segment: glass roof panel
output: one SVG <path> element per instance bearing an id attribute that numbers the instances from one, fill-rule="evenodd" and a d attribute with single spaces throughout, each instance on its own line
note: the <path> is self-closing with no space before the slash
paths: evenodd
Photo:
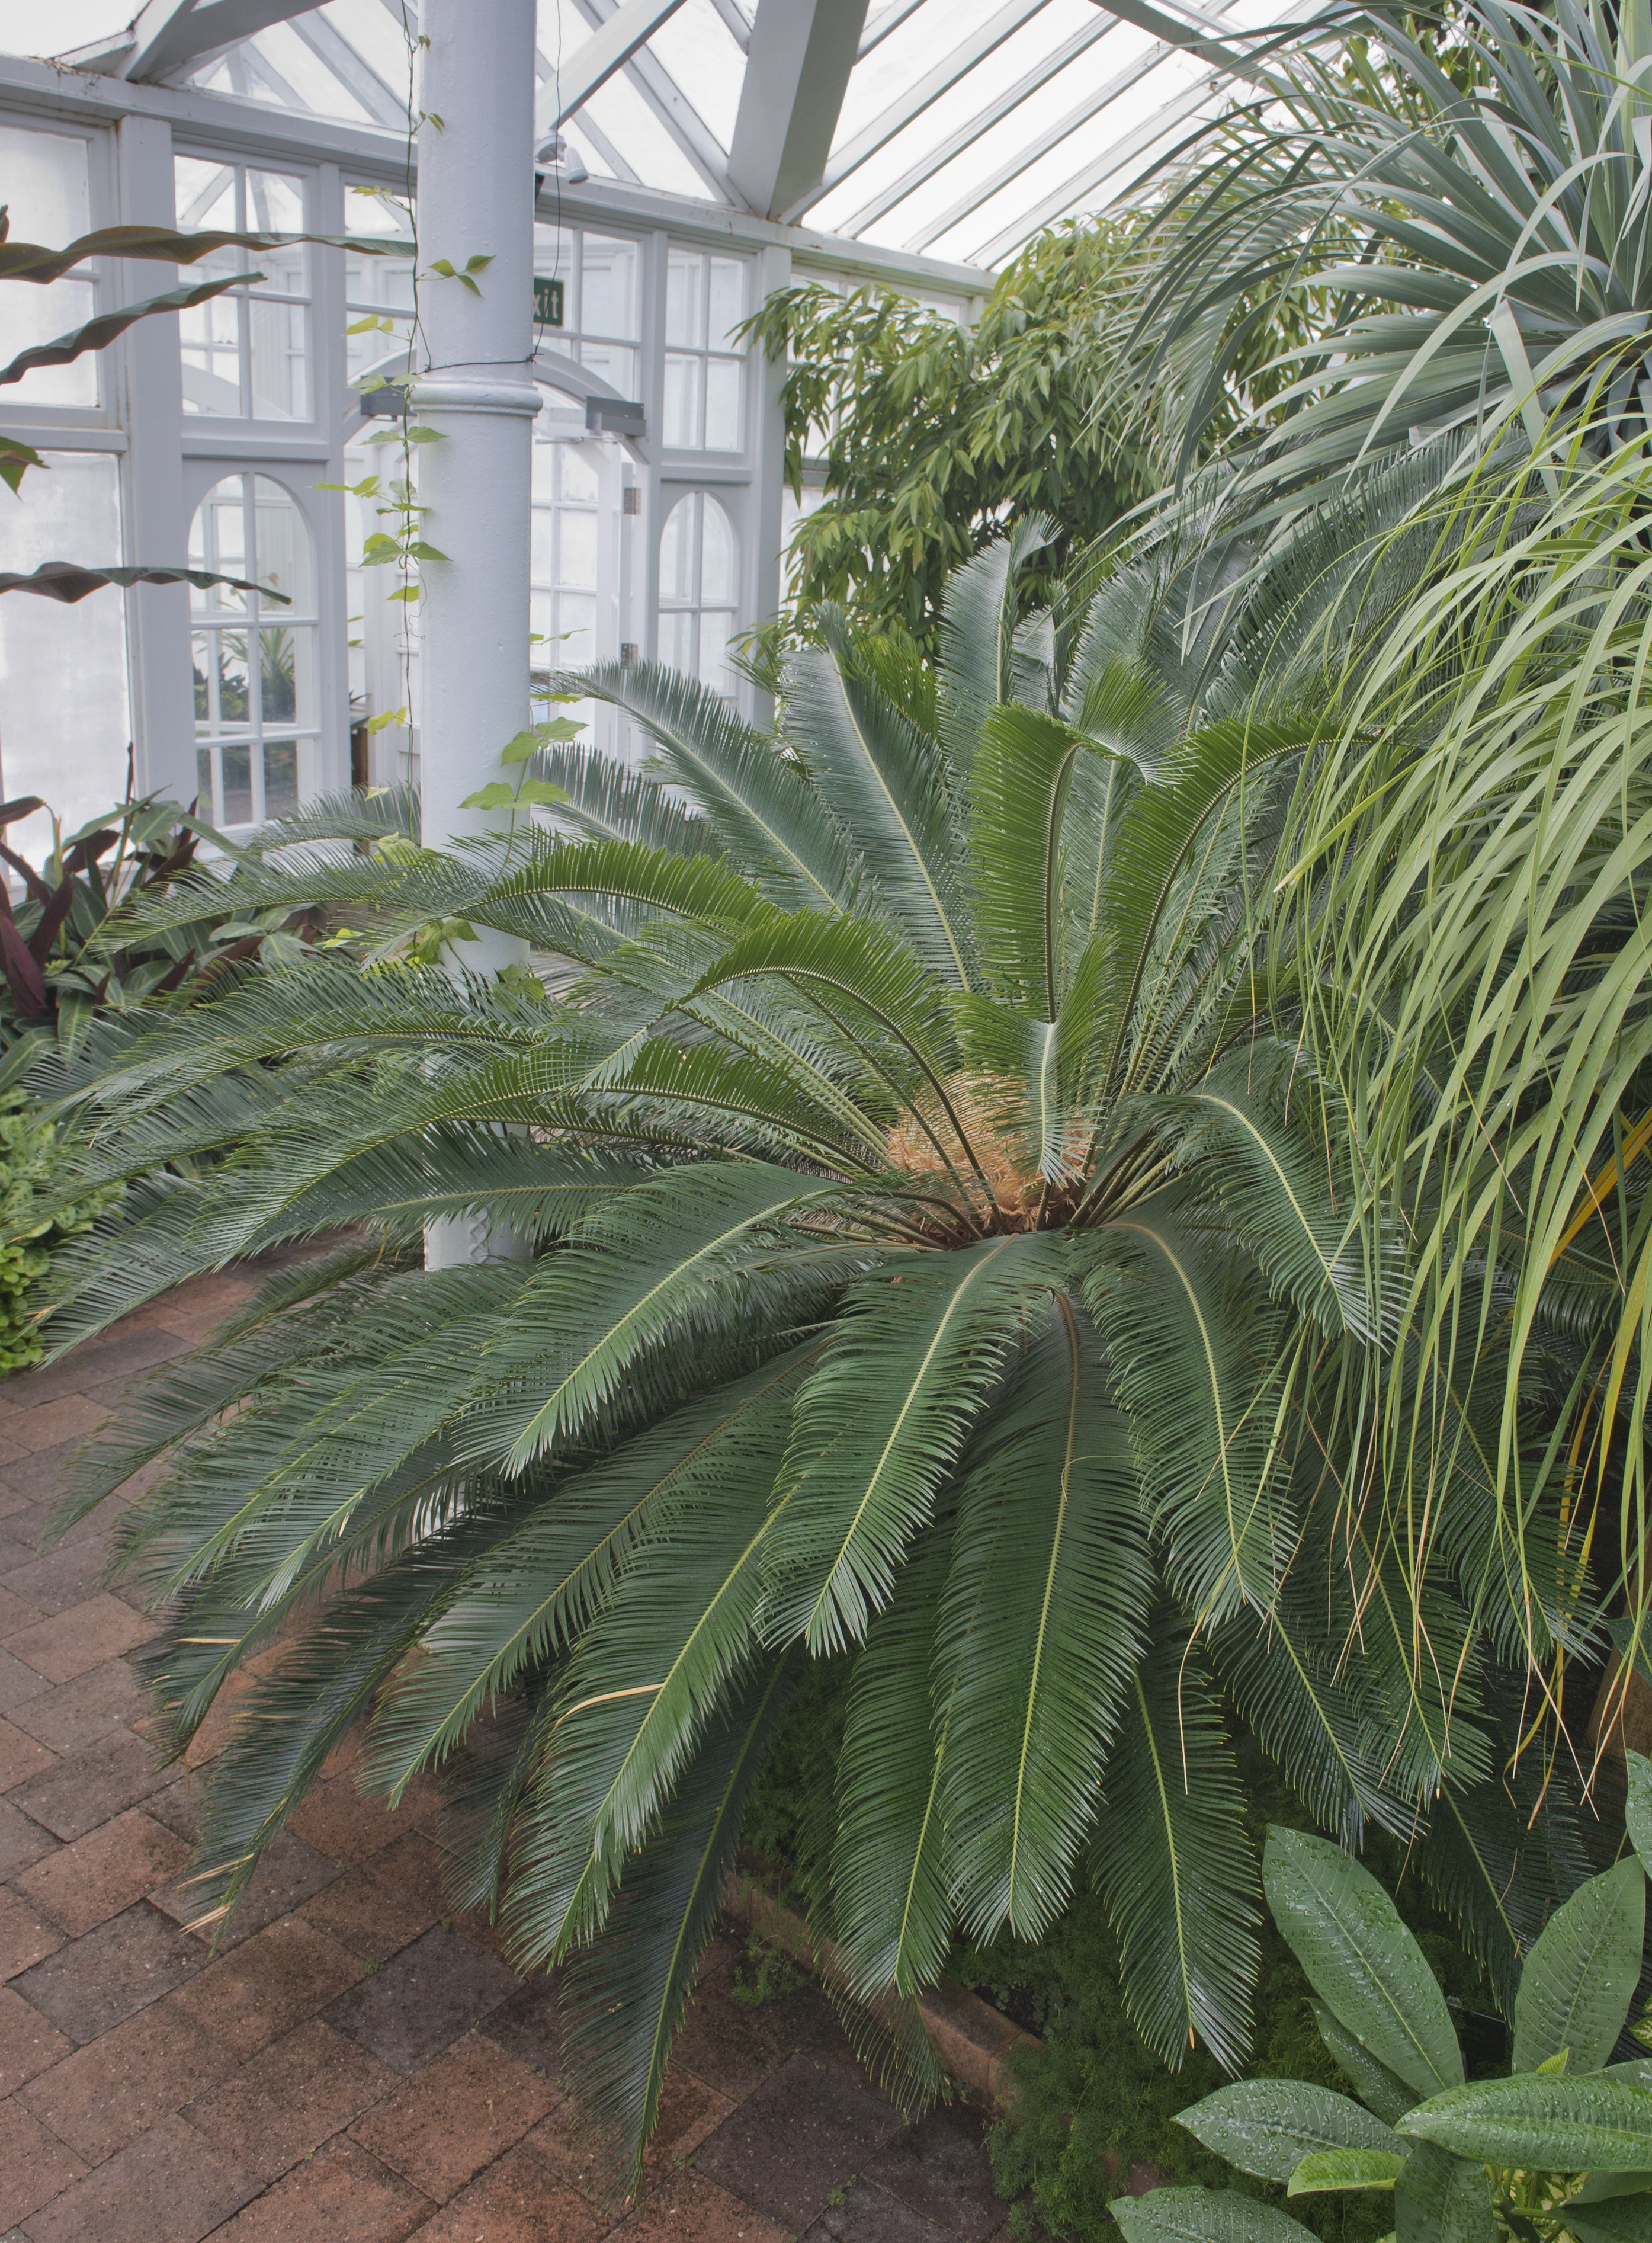
<path id="1" fill-rule="evenodd" d="M 1002 264 L 1044 223 L 1114 201 L 1204 112 L 1227 98 L 1228 82 L 1184 48 L 1117 18 L 1098 0 L 874 0 L 836 122 L 824 182 L 789 214 L 810 229 L 957 262 Z M 735 127 L 754 0 L 682 0 L 645 44 L 567 123 L 569 144 L 589 172 L 700 200 L 739 202 L 724 173 Z M 402 16 L 414 17 L 416 0 L 328 0 L 275 24 L 186 77 L 201 86 L 404 135 L 410 59 Z M 619 0 L 538 0 L 541 84 L 557 80 Z M 52 32 L 64 44 L 106 36 L 131 10 L 134 0 L 58 0 Z M 1154 0 L 1159 13 L 1182 24 L 1226 17 L 1237 29 L 1279 20 L 1279 0 Z M 0 46 L 25 47 L 39 38 L 39 0 L 0 0 Z"/>

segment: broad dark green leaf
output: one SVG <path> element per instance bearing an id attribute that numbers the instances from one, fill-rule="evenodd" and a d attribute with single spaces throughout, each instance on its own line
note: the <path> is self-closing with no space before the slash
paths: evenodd
<path id="1" fill-rule="evenodd" d="M 1392 1901 L 1373 1876 L 1341 1849 L 1315 1836 L 1271 1827 L 1264 1858 L 1263 1883 L 1275 1921 L 1321 2000 L 1376 2058 L 1422 2096 L 1453 2085 L 1462 2078 L 1462 2060 L 1443 1994 Z"/>
<path id="2" fill-rule="evenodd" d="M 1346 2190 L 1393 2189 L 1407 2160 L 1407 2152 L 1358 2148 L 1340 2148 L 1313 2152 L 1306 2156 L 1290 2176 L 1286 2194 L 1292 2197 Z"/>
<path id="3" fill-rule="evenodd" d="M 1638 1856 L 1632 1856 L 1581 1887 L 1555 1913 L 1525 1961 L 1514 2007 L 1513 2069 L 1518 2072 L 1534 2072 L 1543 2061 L 1567 2051 L 1568 2072 L 1595 2072 L 1607 2064 L 1628 2013 L 1640 1973 L 1645 1924 L 1646 1876 Z"/>
<path id="4" fill-rule="evenodd" d="M 1549 2074 L 1480 2081 L 1454 2087 L 1419 2105 L 1397 2123 L 1397 2132 L 1429 2140 L 1458 2156 L 1502 2166 L 1540 2167 L 1564 2171 L 1652 2172 L 1652 2091 L 1601 2076 Z"/>
<path id="5" fill-rule="evenodd" d="M 1496 2243 L 1501 2233 L 1483 2164 L 1453 2155 L 1431 2142 L 1419 2141 L 1394 2183 L 1395 2243 Z"/>
<path id="6" fill-rule="evenodd" d="M 1203 2145 L 1246 2172 L 1275 2183 L 1288 2183 L 1302 2160 L 1320 2151 L 1334 2149 L 1393 2154 L 1400 2147 L 1391 2128 L 1349 2098 L 1317 2085 L 1293 2080 L 1256 2079 L 1239 2082 L 1219 2090 L 1176 2117 Z"/>
<path id="7" fill-rule="evenodd" d="M 1418 2100 L 1411 2089 L 1377 2059 L 1321 2001 L 1313 2000 L 1312 2006 L 1322 2040 L 1367 2108 L 1390 2126 Z"/>
<path id="8" fill-rule="evenodd" d="M 1232 2190 L 1180 2187 L 1155 2189 L 1142 2196 L 1112 2199 L 1108 2207 L 1128 2243 L 1306 2243 L 1311 2232 L 1282 2211 Z"/>
<path id="9" fill-rule="evenodd" d="M 1627 1782 L 1625 1816 L 1628 1836 L 1644 1866 L 1652 1863 L 1652 1759 L 1631 1749 L 1625 1752 Z"/>

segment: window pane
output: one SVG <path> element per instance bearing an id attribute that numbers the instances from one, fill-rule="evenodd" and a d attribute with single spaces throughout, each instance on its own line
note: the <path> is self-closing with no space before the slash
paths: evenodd
<path id="1" fill-rule="evenodd" d="M 227 631 L 202 635 L 202 652 L 206 667 L 208 720 L 214 731 L 228 726 L 243 726 L 251 722 L 252 713 L 245 633 Z"/>
<path id="2" fill-rule="evenodd" d="M 271 478 L 260 476 L 254 481 L 257 581 L 287 594 L 298 612 L 313 612 L 315 603 L 309 532 L 298 507 L 288 493 Z"/>
<path id="3" fill-rule="evenodd" d="M 559 446 L 555 443 L 535 440 L 532 450 L 532 475 L 531 499 L 534 505 L 547 505 L 554 499 Z"/>
<path id="4" fill-rule="evenodd" d="M 718 694 L 731 695 L 734 688 L 733 674 L 728 660 L 728 643 L 735 629 L 735 616 L 729 612 L 715 610 L 703 614 L 700 619 L 699 676 L 708 688 Z"/>
<path id="5" fill-rule="evenodd" d="M 637 311 L 639 248 L 635 243 L 586 233 L 582 243 L 581 296 L 579 320 L 581 332 L 636 340 L 640 334 Z"/>
<path id="6" fill-rule="evenodd" d="M 212 750 L 205 744 L 197 748 L 197 775 L 198 805 L 202 815 L 211 823 L 218 823 L 220 815 L 214 802 L 212 781 Z"/>
<path id="7" fill-rule="evenodd" d="M 597 519 L 594 513 L 564 511 L 560 519 L 560 583 L 564 585 L 594 591 L 597 582 Z"/>
<path id="8" fill-rule="evenodd" d="M 635 399 L 637 395 L 636 352 L 621 347 L 587 343 L 579 347 L 579 361 L 589 370 L 608 382 L 620 396 Z"/>
<path id="9" fill-rule="evenodd" d="M 743 261 L 715 258 L 709 259 L 709 288 L 708 340 L 712 349 L 737 349 L 733 332 L 744 316 L 745 265 Z"/>
<path id="10" fill-rule="evenodd" d="M 197 511 L 189 542 L 191 556 L 207 568 L 227 568 L 292 595 L 292 616 L 268 599 L 212 589 L 194 595 L 195 614 L 208 624 L 193 637 L 197 722 L 203 750 L 215 746 L 219 779 L 218 817 L 226 826 L 245 825 L 259 816 L 279 816 L 297 805 L 300 742 L 287 734 L 295 727 L 312 735 L 318 721 L 313 559 L 307 525 L 292 495 L 271 477 L 237 473 L 225 478 L 210 491 Z M 211 617 L 235 613 L 224 602 L 234 601 L 243 612 L 239 621 L 212 624 Z M 282 735 L 273 743 L 262 738 L 266 725 Z"/>
<path id="11" fill-rule="evenodd" d="M 249 824 L 253 817 L 252 786 L 252 745 L 247 741 L 224 743 L 220 750 L 223 777 L 223 822 L 227 826 Z"/>
<path id="12" fill-rule="evenodd" d="M 235 475 L 215 486 L 197 510 L 190 537 L 191 567 L 245 578 L 248 573 L 245 544 L 245 510 L 243 479 Z M 191 608 L 198 614 L 245 610 L 247 595 L 228 585 L 191 589 Z"/>
<path id="13" fill-rule="evenodd" d="M 307 360 L 308 312 L 302 306 L 251 298 L 246 307 L 250 324 L 253 418 L 307 421 L 310 415 Z"/>
<path id="14" fill-rule="evenodd" d="M 666 342 L 695 349 L 705 347 L 704 259 L 697 253 L 674 249 L 668 252 Z"/>
<path id="15" fill-rule="evenodd" d="M 695 528 L 695 498 L 688 495 L 679 502 L 672 509 L 662 529 L 661 550 L 660 595 L 661 602 L 676 605 L 691 605 L 694 599 L 692 542 Z"/>
<path id="16" fill-rule="evenodd" d="M 181 156 L 175 158 L 175 199 L 178 226 L 181 231 L 238 231 L 234 166 L 215 160 Z M 198 273 L 239 270 L 238 252 L 221 251 L 191 269 Z"/>
<path id="17" fill-rule="evenodd" d="M 705 449 L 731 452 L 742 449 L 742 363 L 735 359 L 711 359 L 706 363 L 706 396 Z"/>
<path id="18" fill-rule="evenodd" d="M 267 627 L 259 633 L 260 663 L 261 721 L 265 724 L 292 724 L 306 720 L 309 711 L 300 708 L 301 687 L 309 682 L 299 678 L 301 638 L 292 630 Z M 311 698 L 306 690 L 301 697 L 306 702 Z"/>
<path id="19" fill-rule="evenodd" d="M 732 529 L 724 509 L 716 499 L 708 495 L 702 499 L 703 516 L 700 601 L 706 605 L 734 605 L 736 598 L 735 542 Z"/>
<path id="20" fill-rule="evenodd" d="M 298 752 L 295 740 L 264 743 L 265 818 L 273 818 L 289 814 L 298 807 Z"/>
<path id="21" fill-rule="evenodd" d="M 302 232 L 305 228 L 304 184 L 299 177 L 252 169 L 246 178 L 246 201 L 249 231 L 285 233 Z M 306 252 L 301 244 L 292 248 L 259 253 L 266 275 L 265 286 L 302 292 Z"/>
<path id="22" fill-rule="evenodd" d="M 0 166 L 12 239 L 58 246 L 91 229 L 87 143 L 77 137 L 0 125 Z M 89 280 L 63 279 L 47 286 L 17 286 L 6 289 L 5 356 L 56 338 L 94 315 L 94 290 Z M 89 353 L 69 367 L 35 369 L 5 389 L 6 402 L 94 408 L 98 401 L 98 355 Z"/>
<path id="23" fill-rule="evenodd" d="M 87 144 L 80 138 L 0 125 L 0 177 L 4 177 L 12 239 L 63 245 L 91 228 Z M 50 340 L 91 318 L 96 308 L 93 285 L 85 277 L 61 280 L 45 287 L 24 286 L 6 292 L 6 356 Z M 69 367 L 37 368 L 7 388 L 6 401 L 89 409 L 98 404 L 98 354 L 87 354 Z"/>
<path id="24" fill-rule="evenodd" d="M 556 652 L 556 664 L 572 669 L 585 667 L 595 659 L 595 601 L 584 595 L 563 593 L 557 599 L 557 623 L 561 640 Z"/>
<path id="25" fill-rule="evenodd" d="M 564 501 L 587 505 L 596 505 L 599 496 L 599 477 L 595 460 L 588 455 L 586 448 L 566 442 L 560 448 L 560 473 L 561 495 Z"/>
<path id="26" fill-rule="evenodd" d="M 38 794 L 74 828 L 120 798 L 124 783 L 128 738 L 124 595 L 105 587 L 73 606 L 25 597 L 0 599 L 0 773 L 6 795 Z M 12 502 L 6 518 L 5 566 L 24 572 L 65 554 L 93 564 L 118 560 L 122 552 L 117 461 L 107 454 L 46 453 L 50 473 L 30 478 L 23 503 Z M 50 845 L 49 821 L 38 815 L 8 829 L 7 840 L 27 853 Z"/>
<path id="27" fill-rule="evenodd" d="M 663 443 L 671 449 L 700 449 L 700 384 L 704 361 L 697 358 L 668 355 L 665 361 Z"/>
<path id="28" fill-rule="evenodd" d="M 533 584 L 549 586 L 554 583 L 554 515 L 548 508 L 535 506 L 530 516 L 531 543 L 530 577 Z"/>
<path id="29" fill-rule="evenodd" d="M 677 611 L 661 614 L 659 624 L 660 661 L 668 667 L 692 673 L 695 664 L 693 657 L 694 645 L 695 617 L 691 612 Z"/>
<path id="30" fill-rule="evenodd" d="M 185 413 L 239 417 L 244 410 L 241 386 L 239 332 L 242 306 L 233 297 L 221 297 L 185 310 L 179 315 Z"/>

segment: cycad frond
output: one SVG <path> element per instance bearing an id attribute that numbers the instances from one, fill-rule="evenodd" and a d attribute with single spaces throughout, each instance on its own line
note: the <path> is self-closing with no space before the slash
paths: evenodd
<path id="1" fill-rule="evenodd" d="M 1169 2065 L 1179 2067 L 1190 2046 L 1201 2039 L 1225 2064 L 1236 2068 L 1249 2041 L 1251 1991 L 1258 1963 L 1259 1883 L 1254 1856 L 1244 1828 L 1239 1783 L 1218 1701 L 1198 1647 L 1161 1621 L 1152 1651 L 1131 1680 L 1117 1745 L 1110 1757 L 1094 1849 L 1095 1874 L 1120 1944 L 1126 2004 L 1137 2029 Z"/>
<path id="2" fill-rule="evenodd" d="M 1005 1924 L 1022 1938 L 1038 1939 L 1068 1899 L 1073 1865 L 1094 1812 L 1101 1772 L 1151 1613 L 1153 1581 L 1127 1422 L 1107 1395 L 1098 1347 L 1076 1305 L 1062 1294 L 961 1481 L 950 1570 L 941 1608 L 935 1660 L 937 1697 L 946 1709 L 949 1746 L 941 1786 L 960 1924 L 969 1937 L 988 1938 Z"/>

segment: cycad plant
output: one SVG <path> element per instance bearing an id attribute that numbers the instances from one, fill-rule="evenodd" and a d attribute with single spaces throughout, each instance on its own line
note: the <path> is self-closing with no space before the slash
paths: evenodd
<path id="1" fill-rule="evenodd" d="M 1082 1873 L 1098 1878 L 1118 1930 L 1132 2014 L 1170 2061 L 1197 2035 L 1229 2063 L 1244 2051 L 1255 1957 L 1254 1875 L 1224 1699 L 1327 1827 L 1354 1839 L 1368 1818 L 1407 1835 L 1439 1802 L 1426 1858 L 1488 1950 L 1506 1962 L 1521 1909 L 1520 1816 L 1491 1772 L 1481 1621 L 1503 1593 L 1490 1489 L 1470 1459 L 1434 1492 L 1450 1518 L 1419 1578 L 1396 1562 L 1370 1489 L 1346 1478 L 1380 1294 L 1340 1195 L 1347 1163 L 1335 1096 L 1299 1068 L 1287 976 L 1264 993 L 1283 802 L 1326 717 L 1322 678 L 1302 669 L 1291 582 L 1219 611 L 1204 556 L 1162 548 L 1030 621 L 1017 601 L 1027 528 L 954 580 L 938 674 L 826 621 L 829 646 L 796 657 L 773 738 L 695 683 L 640 664 L 585 677 L 653 743 L 641 771 L 574 746 L 547 751 L 537 791 L 563 790 L 556 822 L 447 856 L 386 833 L 392 804 L 363 805 L 329 852 L 326 811 L 292 822 L 229 883 L 243 914 L 301 897 L 370 926 L 370 951 L 247 968 L 232 993 L 177 1017 L 104 1024 L 59 1085 L 87 1132 L 86 1182 L 127 1179 L 124 1218 L 63 1273 L 81 1332 L 194 1272 L 286 1239 L 345 1231 L 337 1251 L 284 1273 L 212 1352 L 153 1388 L 80 1471 L 85 1505 L 165 1452 L 171 1472 L 121 1519 L 120 1547 L 167 1620 L 153 1671 L 176 1745 L 256 1660 L 208 1793 L 202 1856 L 227 1904 L 346 1732 L 366 1721 L 362 1780 L 395 1799 L 422 1769 L 452 1782 L 453 1900 L 494 1906 L 525 1968 L 563 1961 L 568 2064 L 625 2179 L 634 2169 L 758 1762 L 805 1660 L 852 1659 L 832 1921 L 850 1993 L 901 2029 L 900 2003 L 941 1971 L 952 1931 L 1040 1933 Z M 527 939 L 538 961 L 487 980 L 416 960 L 486 925 Z M 455 1216 L 478 1226 L 475 1262 L 423 1268 L 426 1227 Z"/>
<path id="2" fill-rule="evenodd" d="M 1342 1850 L 1299 1831 L 1276 1829 L 1269 1835 L 1263 1876 L 1273 1916 L 1311 1983 L 1321 2038 L 1360 2099 L 1300 2081 L 1258 2078 L 1223 2088 L 1179 2115 L 1180 2125 L 1246 2173 L 1285 2186 L 1290 2199 L 1353 2190 L 1391 2196 L 1395 2243 L 1642 2243 L 1652 2232 L 1652 2060 L 1611 2061 L 1642 1977 L 1646 1908 L 1645 1856 L 1633 1852 L 1582 1885 L 1554 1914 L 1525 1960 L 1513 2007 L 1510 2075 L 1468 2081 L 1447 2000 L 1386 1891 Z M 1275 2206 L 1239 2192 L 1180 2187 L 1112 2204 L 1127 2243 L 1306 2243 L 1311 2231 Z M 1629 1754 L 1629 1826 L 1638 1848 L 1652 1846 L 1652 1762 Z"/>

